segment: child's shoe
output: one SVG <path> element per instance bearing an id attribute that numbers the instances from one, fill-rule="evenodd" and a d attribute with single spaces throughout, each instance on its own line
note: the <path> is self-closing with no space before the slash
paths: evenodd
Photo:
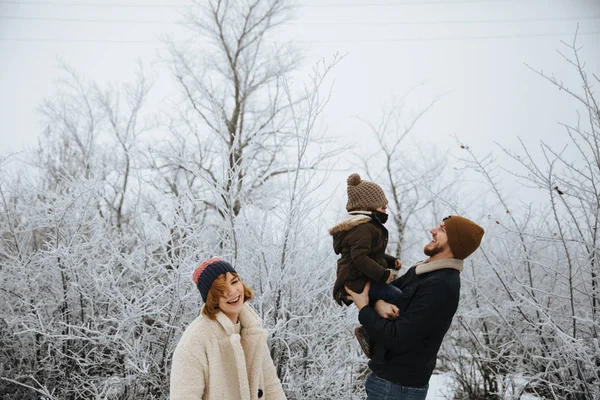
<path id="1" fill-rule="evenodd" d="M 367 357 L 367 358 L 371 359 L 371 343 L 367 330 L 362 326 L 360 326 L 355 329 L 355 335 L 357 339 L 362 350 Z"/>

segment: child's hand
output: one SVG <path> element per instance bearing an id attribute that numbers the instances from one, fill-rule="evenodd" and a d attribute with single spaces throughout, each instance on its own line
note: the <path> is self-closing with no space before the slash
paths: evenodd
<path id="1" fill-rule="evenodd" d="M 396 280 L 396 275 L 390 271 L 390 274 L 388 278 L 387 279 L 386 283 L 391 283 L 395 278 Z"/>
<path id="2" fill-rule="evenodd" d="M 402 267 L 402 263 L 400 259 L 396 259 L 394 267 L 396 270 L 400 270 Z"/>

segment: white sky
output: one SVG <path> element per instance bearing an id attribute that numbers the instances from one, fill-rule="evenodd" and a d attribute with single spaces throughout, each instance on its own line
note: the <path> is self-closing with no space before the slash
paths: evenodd
<path id="1" fill-rule="evenodd" d="M 565 133 L 556 122 L 574 122 L 576 117 L 573 101 L 527 68 L 523 63 L 554 73 L 568 83 L 578 84 L 577 77 L 556 51 L 562 40 L 571 42 L 578 22 L 582 58 L 587 61 L 590 73 L 600 71 L 600 0 L 300 0 L 296 19 L 284 32 L 308 50 L 305 63 L 306 70 L 320 58 L 330 58 L 336 52 L 348 55 L 333 71 L 335 85 L 324 123 L 331 135 L 363 138 L 367 129 L 356 117 L 375 122 L 379 119 L 382 108 L 419 83 L 426 83 L 410 99 L 408 113 L 418 111 L 434 98 L 444 94 L 443 99 L 430 111 L 415 132 L 421 141 L 454 147 L 454 134 L 470 145 L 490 151 L 495 140 L 513 147 L 518 136 L 535 145 L 540 139 L 561 141 Z M 165 48 L 160 39 L 164 33 L 179 35 L 181 27 L 174 23 L 179 20 L 185 1 L 149 0 L 80 0 L 0 1 L 0 153 L 18 150 L 25 144 L 32 144 L 42 128 L 36 109 L 42 99 L 53 94 L 53 83 L 60 75 L 58 60 L 63 59 L 83 76 L 101 83 L 131 81 L 134 73 L 136 60 L 140 59 L 157 80 L 154 91 L 155 107 L 159 107 L 161 98 L 175 93 L 176 89 L 167 72 L 157 60 Z"/>

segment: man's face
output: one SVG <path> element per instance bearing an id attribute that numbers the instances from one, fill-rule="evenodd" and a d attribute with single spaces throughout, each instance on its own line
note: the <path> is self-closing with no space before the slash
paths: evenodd
<path id="1" fill-rule="evenodd" d="M 439 226 L 431 229 L 430 232 L 432 236 L 432 240 L 427 244 L 425 245 L 424 250 L 425 255 L 431 257 L 436 255 L 440 253 L 449 247 L 448 237 L 446 231 L 445 223 L 441 222 Z"/>

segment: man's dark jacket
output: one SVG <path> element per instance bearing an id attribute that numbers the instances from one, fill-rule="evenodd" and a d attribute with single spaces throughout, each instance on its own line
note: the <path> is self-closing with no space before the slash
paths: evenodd
<path id="1" fill-rule="evenodd" d="M 460 287 L 460 273 L 463 264 L 462 260 L 444 259 L 416 265 L 405 274 L 391 283 L 403 290 L 400 306 L 400 317 L 394 321 L 380 317 L 371 305 L 363 307 L 359 313 L 359 321 L 367 330 L 373 342 L 372 356 L 369 367 L 378 377 L 397 384 L 412 387 L 423 387 L 427 385 L 434 368 L 438 351 L 458 306 Z"/>

